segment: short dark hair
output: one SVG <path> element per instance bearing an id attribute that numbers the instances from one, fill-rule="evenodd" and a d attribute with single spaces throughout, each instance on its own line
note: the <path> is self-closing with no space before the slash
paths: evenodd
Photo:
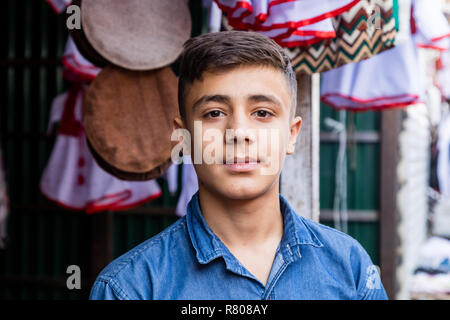
<path id="1" fill-rule="evenodd" d="M 227 70 L 238 66 L 247 65 L 251 65 L 270 66 L 281 71 L 285 76 L 291 92 L 292 103 L 291 107 L 292 109 L 291 116 L 295 113 L 297 94 L 297 82 L 296 77 L 289 59 L 284 50 L 275 42 L 269 38 L 261 34 L 250 31 L 241 31 L 233 30 L 205 34 L 194 37 L 185 42 L 183 51 L 180 56 L 179 63 L 179 72 L 178 99 L 180 115 L 184 118 L 185 114 L 185 99 L 187 87 L 196 80 L 201 80 L 204 72 L 211 71 Z"/>

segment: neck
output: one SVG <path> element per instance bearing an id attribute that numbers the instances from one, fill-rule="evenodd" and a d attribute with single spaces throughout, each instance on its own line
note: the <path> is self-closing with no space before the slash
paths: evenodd
<path id="1" fill-rule="evenodd" d="M 280 183 L 276 182 L 266 193 L 254 198 L 242 200 L 229 199 L 217 194 L 211 192 L 200 184 L 199 187 L 199 201 L 203 216 L 206 222 L 212 230 L 229 248 L 246 246 L 244 247 L 260 246 L 265 243 L 269 243 L 274 241 L 280 242 L 283 232 L 283 218 L 280 209 L 278 188 Z"/>

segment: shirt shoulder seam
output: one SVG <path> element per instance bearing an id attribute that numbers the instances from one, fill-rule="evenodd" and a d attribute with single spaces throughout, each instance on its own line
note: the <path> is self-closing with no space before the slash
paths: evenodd
<path id="1" fill-rule="evenodd" d="M 117 294 L 123 298 L 122 300 L 130 300 L 130 298 L 126 292 L 122 289 L 115 279 L 111 279 L 109 283 L 110 283 L 110 286 L 116 293 Z"/>
<path id="2" fill-rule="evenodd" d="M 109 286 L 119 298 L 121 300 L 130 300 L 129 296 L 126 293 L 117 283 L 118 282 L 113 279 L 112 278 L 110 279 L 98 279 L 94 282 L 99 283 L 103 283 L 106 285 L 104 286 Z"/>
<path id="3" fill-rule="evenodd" d="M 307 223 L 309 223 L 314 224 L 318 226 L 318 228 L 322 228 L 332 232 L 338 234 L 351 241 L 354 243 L 358 243 L 356 242 L 358 241 L 348 234 L 336 229 L 325 225 L 315 221 L 302 217 L 301 217 L 302 219 L 307 221 Z"/>

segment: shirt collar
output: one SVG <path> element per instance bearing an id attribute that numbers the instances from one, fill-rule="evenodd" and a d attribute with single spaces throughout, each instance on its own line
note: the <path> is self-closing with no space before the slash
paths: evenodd
<path id="1" fill-rule="evenodd" d="M 227 263 L 232 263 L 232 255 L 220 239 L 214 233 L 207 224 L 202 215 L 199 203 L 199 194 L 197 190 L 191 199 L 187 207 L 186 220 L 189 235 L 193 246 L 196 252 L 196 256 L 199 263 L 205 264 L 213 260 L 218 257 L 222 256 Z M 280 242 L 279 249 L 283 255 L 283 258 L 288 261 L 292 261 L 301 258 L 300 245 L 308 245 L 319 248 L 323 246 L 316 235 L 305 223 L 302 217 L 296 214 L 290 206 L 285 198 L 279 194 L 280 204 L 280 209 L 283 215 L 284 225 L 284 229 L 282 238 Z"/>

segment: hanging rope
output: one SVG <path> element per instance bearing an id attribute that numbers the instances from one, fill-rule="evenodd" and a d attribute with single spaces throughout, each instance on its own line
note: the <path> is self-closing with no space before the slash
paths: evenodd
<path id="1" fill-rule="evenodd" d="M 339 147 L 336 161 L 335 178 L 335 188 L 333 206 L 333 215 L 334 227 L 339 230 L 347 233 L 348 229 L 347 193 L 347 167 L 346 144 L 347 140 L 346 125 L 346 111 L 343 110 L 339 112 L 339 121 L 330 118 L 326 118 L 323 123 L 333 130 L 332 131 L 337 133 L 339 137 Z"/>

